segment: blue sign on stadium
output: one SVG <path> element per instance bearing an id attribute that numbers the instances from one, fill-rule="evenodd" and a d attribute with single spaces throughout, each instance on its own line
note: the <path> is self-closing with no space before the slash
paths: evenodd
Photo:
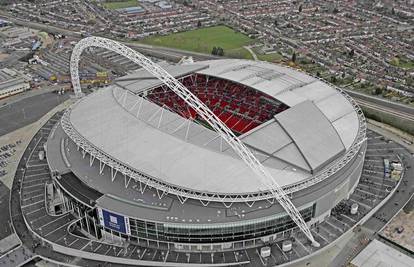
<path id="1" fill-rule="evenodd" d="M 126 221 L 124 216 L 113 213 L 106 210 L 102 210 L 102 214 L 104 225 L 105 227 L 113 230 L 119 232 L 126 234 L 130 231 L 129 230 L 127 226 Z"/>

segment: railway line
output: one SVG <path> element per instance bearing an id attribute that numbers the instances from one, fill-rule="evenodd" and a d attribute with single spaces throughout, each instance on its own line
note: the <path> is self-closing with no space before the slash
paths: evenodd
<path id="1" fill-rule="evenodd" d="M 403 111 L 399 111 L 392 108 L 387 107 L 382 105 L 380 105 L 370 102 L 356 98 L 355 99 L 356 101 L 360 106 L 370 108 L 379 111 L 387 113 L 394 116 L 398 118 L 409 120 L 410 122 L 414 123 L 414 114 L 411 114 Z"/>

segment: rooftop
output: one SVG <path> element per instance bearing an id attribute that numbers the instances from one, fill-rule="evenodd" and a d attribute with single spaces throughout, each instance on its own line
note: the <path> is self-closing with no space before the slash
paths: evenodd
<path id="1" fill-rule="evenodd" d="M 405 267 L 414 266 L 414 259 L 385 244 L 375 239 L 369 244 L 369 245 L 352 260 L 352 264 L 358 267 L 366 267 L 389 266 L 394 266 Z"/>
<path id="2" fill-rule="evenodd" d="M 118 80 L 114 85 L 99 91 L 81 100 L 71 111 L 70 120 L 76 131 L 98 149 L 134 169 L 145 173 L 168 184 L 201 191 L 235 194 L 265 190 L 264 186 L 256 179 L 252 179 L 253 173 L 214 131 L 191 121 L 157 105 L 136 94 L 159 85 L 159 81 L 153 78 L 144 70 L 139 70 L 135 73 Z M 281 186 L 299 182 L 310 177 L 337 158 L 341 157 L 353 142 L 358 132 L 359 126 L 357 115 L 352 106 L 338 91 L 323 82 L 291 69 L 271 64 L 241 60 L 202 61 L 192 65 L 163 66 L 177 78 L 194 72 L 232 80 L 255 88 L 290 106 L 291 108 L 276 115 L 272 119 L 238 137 L 248 146 Z"/>

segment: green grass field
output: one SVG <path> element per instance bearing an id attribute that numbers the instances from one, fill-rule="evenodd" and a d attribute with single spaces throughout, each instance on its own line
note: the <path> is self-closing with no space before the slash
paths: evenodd
<path id="1" fill-rule="evenodd" d="M 256 49 L 254 49 L 255 52 L 259 60 L 263 61 L 274 62 L 278 62 L 282 61 L 283 57 L 282 55 L 278 53 L 260 54 L 258 50 Z"/>
<path id="2" fill-rule="evenodd" d="M 159 36 L 149 37 L 141 41 L 142 43 L 179 49 L 210 54 L 214 46 L 223 48 L 225 57 L 232 57 L 252 59 L 250 53 L 242 47 L 252 43 L 255 41 L 244 34 L 239 33 L 228 27 L 224 26 L 216 26 L 214 27 L 210 27 L 184 32 L 172 34 L 165 36 Z"/>
<path id="3" fill-rule="evenodd" d="M 403 56 L 398 56 L 400 57 L 395 57 L 390 63 L 395 66 L 398 67 L 405 69 L 413 69 L 414 67 L 414 60 L 411 60 Z"/>
<path id="4" fill-rule="evenodd" d="M 138 6 L 138 1 L 136 0 L 125 0 L 127 1 L 113 2 L 107 2 L 103 3 L 104 7 L 108 8 L 109 9 L 117 9 L 130 7 L 134 7 Z"/>

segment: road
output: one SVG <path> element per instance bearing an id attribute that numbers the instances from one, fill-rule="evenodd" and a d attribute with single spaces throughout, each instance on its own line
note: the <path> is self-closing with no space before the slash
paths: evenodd
<path id="1" fill-rule="evenodd" d="M 389 107 L 377 104 L 363 100 L 359 99 L 356 99 L 356 101 L 360 106 L 370 108 L 375 110 L 384 112 L 390 115 L 403 119 L 407 120 L 407 122 L 414 123 L 414 113 L 412 113 L 410 114 L 402 111 L 398 111 L 392 108 L 389 108 Z"/>
<path id="2" fill-rule="evenodd" d="M 23 127 L 36 121 L 52 109 L 69 98 L 69 94 L 61 95 L 55 94 L 57 93 L 48 92 L 38 95 L 36 95 L 21 99 L 21 100 L 6 104 L 0 107 L 0 136 L 6 134 Z"/>
<path id="3" fill-rule="evenodd" d="M 414 123 L 414 107 L 397 103 L 384 99 L 368 95 L 350 90 L 344 89 L 344 91 L 354 98 L 358 103 L 359 105 L 374 109 L 380 111 L 388 113 L 392 115 L 400 118 L 409 120 Z"/>

